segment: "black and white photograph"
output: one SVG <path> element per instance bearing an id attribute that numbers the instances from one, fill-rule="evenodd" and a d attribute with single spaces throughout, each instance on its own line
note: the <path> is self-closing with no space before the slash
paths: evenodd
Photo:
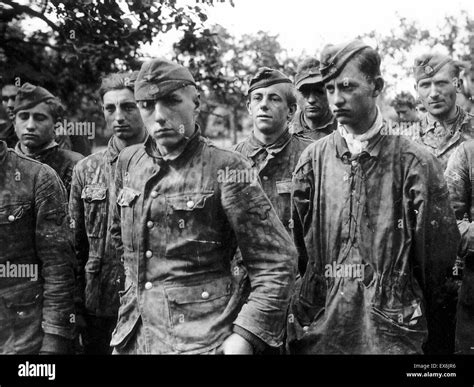
<path id="1" fill-rule="evenodd" d="M 474 272 L 474 3 L 470 0 L 325 1 L 319 0 L 0 0 L 0 356 L 0 387 L 12 385 L 210 385 L 474 385 Z"/>

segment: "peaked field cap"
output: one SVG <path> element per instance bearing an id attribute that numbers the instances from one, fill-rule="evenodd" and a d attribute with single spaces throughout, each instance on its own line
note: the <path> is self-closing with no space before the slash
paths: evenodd
<path id="1" fill-rule="evenodd" d="M 454 61 L 451 57 L 438 53 L 425 53 L 416 58 L 415 58 L 413 70 L 416 82 L 434 76 L 445 65 Z"/>
<path id="2" fill-rule="evenodd" d="M 364 49 L 372 47 L 359 40 L 353 40 L 353 41 L 335 45 L 328 45 L 324 47 L 321 54 L 320 67 L 323 82 L 327 82 L 332 79 L 338 76 L 345 66 L 353 56 Z"/>
<path id="3" fill-rule="evenodd" d="M 251 92 L 257 89 L 267 87 L 275 84 L 284 83 L 288 83 L 292 84 L 292 80 L 284 74 L 278 70 L 266 67 L 262 67 L 258 69 L 256 74 L 250 81 L 248 90 L 247 95 L 250 95 Z"/>
<path id="4" fill-rule="evenodd" d="M 28 83 L 24 83 L 18 90 L 15 100 L 13 112 L 16 113 L 21 110 L 29 109 L 43 102 L 54 99 L 55 100 L 59 100 L 55 96 L 46 89 L 45 88 Z"/>
<path id="5" fill-rule="evenodd" d="M 322 78 L 321 73 L 319 68 L 320 64 L 319 60 L 312 58 L 308 58 L 301 63 L 298 68 L 297 72 L 295 76 L 295 87 L 298 89 L 304 85 L 311 84 L 315 84 L 322 83 Z"/>
<path id="6" fill-rule="evenodd" d="M 157 58 L 146 62 L 142 66 L 135 81 L 134 90 L 136 100 L 147 100 L 160 98 L 176 90 L 189 85 L 196 85 L 195 81 L 189 70 L 185 67 L 181 65 L 163 58 Z"/>

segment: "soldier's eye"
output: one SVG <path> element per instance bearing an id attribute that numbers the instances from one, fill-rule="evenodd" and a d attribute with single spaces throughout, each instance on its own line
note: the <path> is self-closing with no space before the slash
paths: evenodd
<path id="1" fill-rule="evenodd" d="M 23 113 L 19 113 L 18 116 L 21 120 L 27 120 L 29 117 L 29 113 L 25 113 L 27 112 Z"/>
<path id="2" fill-rule="evenodd" d="M 143 100 L 138 102 L 138 106 L 142 109 L 147 110 L 152 110 L 154 106 L 154 101 L 152 100 Z"/>

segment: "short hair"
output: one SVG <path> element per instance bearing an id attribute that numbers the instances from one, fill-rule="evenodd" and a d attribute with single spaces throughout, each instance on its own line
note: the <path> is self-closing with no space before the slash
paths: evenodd
<path id="1" fill-rule="evenodd" d="M 48 105 L 49 111 L 53 119 L 53 121 L 61 121 L 65 116 L 65 114 L 66 110 L 64 106 L 58 98 L 52 98 L 47 100 L 44 102 Z"/>
<path id="2" fill-rule="evenodd" d="M 281 85 L 285 86 L 284 87 L 283 95 L 285 96 L 287 103 L 288 107 L 290 107 L 293 105 L 297 104 L 297 101 L 296 90 L 293 84 L 289 83 L 282 83 Z M 258 90 L 259 89 L 256 89 L 251 92 L 247 97 L 247 101 L 250 102 L 251 98 L 251 96 L 254 92 Z"/>
<path id="3" fill-rule="evenodd" d="M 416 102 L 414 97 L 408 92 L 402 92 L 398 94 L 397 94 L 393 100 L 389 105 L 395 108 L 396 108 L 400 106 L 406 106 L 411 109 L 415 109 L 416 107 Z"/>
<path id="4" fill-rule="evenodd" d="M 377 77 L 381 76 L 381 72 L 380 68 L 381 64 L 381 58 L 378 52 L 374 49 L 370 47 L 367 47 L 359 51 L 350 59 L 357 62 L 360 71 L 367 77 L 369 81 L 374 81 Z"/>
<path id="5" fill-rule="evenodd" d="M 99 90 L 99 94 L 102 101 L 105 94 L 110 91 L 115 90 L 129 89 L 134 94 L 134 83 L 138 74 L 138 70 L 133 72 L 125 72 L 113 73 L 109 74 L 102 78 L 101 85 Z"/>

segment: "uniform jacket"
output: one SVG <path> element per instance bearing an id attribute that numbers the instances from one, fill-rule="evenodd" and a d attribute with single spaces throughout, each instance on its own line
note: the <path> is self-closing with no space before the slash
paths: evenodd
<path id="1" fill-rule="evenodd" d="M 300 135 L 291 135 L 287 129 L 274 144 L 268 145 L 261 143 L 253 134 L 243 141 L 235 146 L 235 150 L 249 159 L 252 165 L 258 172 L 262 183 L 262 187 L 272 203 L 280 219 L 291 235 L 291 199 L 290 201 L 292 175 L 302 152 L 305 148 L 313 142 L 311 139 Z"/>
<path id="2" fill-rule="evenodd" d="M 119 303 L 118 291 L 123 288 L 123 268 L 118 255 L 112 243 L 110 232 L 113 208 L 115 204 L 115 169 L 119 151 L 112 136 L 106 149 L 96 153 L 78 162 L 73 172 L 69 205 L 70 215 L 74 223 L 75 249 L 79 267 L 78 276 L 79 293 L 87 313 L 98 316 L 113 317 L 117 315 Z"/>
<path id="3" fill-rule="evenodd" d="M 456 340 L 456 351 L 460 353 L 469 354 L 474 354 L 474 256 L 474 202 L 473 198 L 474 190 L 474 141 L 466 141 L 455 151 L 449 160 L 445 174 L 451 201 L 457 220 L 458 227 L 461 234 L 461 242 L 459 246 L 458 254 L 462 259 L 464 266 L 462 282 L 459 295 L 459 301 L 457 313 Z"/>
<path id="4" fill-rule="evenodd" d="M 44 333 L 61 336 L 67 339 L 73 338 L 74 318 L 73 292 L 74 283 L 72 237 L 67 220 L 66 195 L 64 188 L 56 174 L 50 167 L 20 155 L 7 148 L 5 142 L 0 142 L 0 328 L 0 353 L 19 354 L 37 353 L 41 348 Z"/>
<path id="5" fill-rule="evenodd" d="M 84 157 L 80 154 L 72 151 L 59 148 L 58 144 L 54 143 L 54 145 L 40 152 L 32 158 L 53 168 L 60 178 L 66 189 L 69 198 L 73 170 L 76 163 Z M 26 156 L 18 142 L 15 149 L 17 153 Z"/>
<path id="6" fill-rule="evenodd" d="M 235 152 L 219 149 L 201 137 L 199 130 L 177 151 L 164 157 L 160 156 L 151 137 L 144 145 L 128 147 L 121 152 L 117 166 L 117 205 L 112 228 L 112 235 L 123 255 L 126 276 L 125 289 L 122 293 L 118 324 L 113 334 L 111 346 L 125 346 L 141 316 L 150 353 L 203 353 L 218 347 L 234 328 L 242 329 L 271 346 L 281 345 L 284 332 L 284 320 L 295 273 L 295 248 L 259 183 L 249 172 L 252 168 L 244 158 Z M 233 286 L 230 265 L 238 244 L 253 288 L 246 303 L 239 312 Z"/>
<path id="7" fill-rule="evenodd" d="M 312 144 L 302 154 L 293 179 L 294 227 L 295 242 L 305 269 L 300 290 L 295 300 L 289 330 L 294 339 L 290 346 L 294 353 L 372 354 L 397 354 L 420 353 L 429 331 L 429 340 L 442 340 L 445 334 L 439 320 L 443 313 L 441 301 L 445 279 L 454 264 L 459 236 L 453 212 L 449 205 L 447 189 L 439 162 L 430 154 L 413 142 L 401 136 L 384 136 L 379 133 L 370 141 L 367 149 L 358 156 L 352 157 L 341 134 L 337 131 L 323 139 Z"/>
<path id="8" fill-rule="evenodd" d="M 442 164 L 445 170 L 449 158 L 459 145 L 465 141 L 474 139 L 474 116 L 468 113 L 461 108 L 457 106 L 458 112 L 456 118 L 446 129 L 438 122 L 430 119 L 428 113 L 423 117 L 419 124 L 419 136 L 415 137 L 415 141 L 417 141 L 428 150 L 435 155 Z"/>
<path id="9" fill-rule="evenodd" d="M 294 118 L 290 126 L 290 132 L 294 134 L 298 134 L 303 135 L 310 138 L 314 140 L 318 140 L 330 134 L 337 129 L 337 121 L 335 117 L 331 115 L 330 120 L 324 125 L 314 130 L 309 127 L 306 123 L 304 119 L 304 115 L 302 111 L 299 112 Z"/>

